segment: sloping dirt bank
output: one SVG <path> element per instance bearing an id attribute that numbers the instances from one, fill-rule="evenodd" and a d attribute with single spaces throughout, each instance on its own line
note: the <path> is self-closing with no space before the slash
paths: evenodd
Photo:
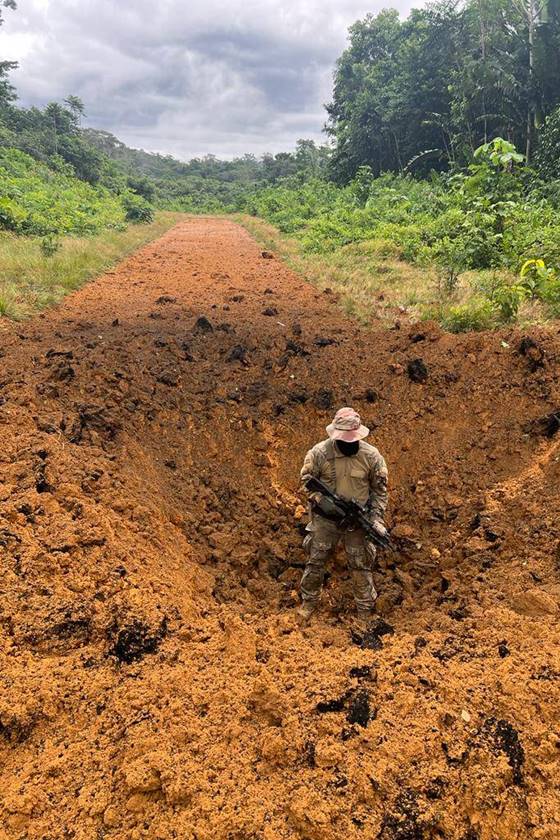
<path id="1" fill-rule="evenodd" d="M 24 325 L 0 327 L 0 550 L 1 554 L 0 795 L 2 840 L 126 840 L 281 840 L 374 840 L 556 840 L 560 835 L 560 653 L 560 437 L 556 415 L 560 408 L 560 335 L 532 332 L 533 345 L 517 333 L 450 337 L 429 324 L 385 332 L 362 331 L 338 312 L 332 296 L 308 287 L 228 220 L 188 220 L 52 311 Z M 303 631 L 294 619 L 303 513 L 297 494 L 298 469 L 307 447 L 321 438 L 334 408 L 351 403 L 360 409 L 391 469 L 390 520 L 399 549 L 398 559 L 384 558 L 377 576 L 381 615 L 365 638 L 352 635 L 350 590 L 342 562 L 329 580 L 319 618 Z"/>

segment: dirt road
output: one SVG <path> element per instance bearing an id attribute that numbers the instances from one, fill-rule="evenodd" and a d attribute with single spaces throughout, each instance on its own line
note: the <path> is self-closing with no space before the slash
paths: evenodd
<path id="1" fill-rule="evenodd" d="M 370 840 L 556 840 L 560 835 L 560 654 L 560 437 L 555 413 L 560 409 L 559 332 L 510 333 L 455 337 L 429 324 L 366 332 L 341 315 L 333 295 L 306 285 L 228 220 L 188 220 L 47 314 L 23 325 L 0 324 L 0 625 L 2 636 L 0 682 L 1 840 L 85 840 L 150 838 L 192 840 Z M 392 472 L 390 522 L 400 556 L 383 560 L 379 569 L 380 617 L 365 639 L 351 634 L 349 582 L 341 560 L 332 573 L 318 620 L 302 631 L 295 620 L 304 515 L 297 493 L 297 474 L 306 448 L 321 438 L 336 406 L 358 406 Z"/>

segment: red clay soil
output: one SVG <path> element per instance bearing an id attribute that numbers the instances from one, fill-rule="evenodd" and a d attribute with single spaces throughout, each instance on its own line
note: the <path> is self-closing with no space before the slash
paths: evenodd
<path id="1" fill-rule="evenodd" d="M 145 838 L 192 840 L 427 840 L 557 840 L 560 836 L 560 548 L 560 338 L 558 330 L 517 332 L 452 336 L 429 324 L 368 332 L 340 314 L 333 294 L 319 293 L 261 250 L 245 231 L 226 220 L 188 220 L 49 312 L 25 324 L 0 326 L 0 625 L 2 637 L 0 675 L 1 840 L 139 840 Z M 320 440 L 336 406 L 356 405 L 391 469 L 391 503 L 388 517 L 399 554 L 382 558 L 376 575 L 380 615 L 365 635 L 353 632 L 351 592 L 343 558 L 336 560 L 317 619 L 302 629 L 295 618 L 305 516 L 296 484 L 306 448 Z"/>

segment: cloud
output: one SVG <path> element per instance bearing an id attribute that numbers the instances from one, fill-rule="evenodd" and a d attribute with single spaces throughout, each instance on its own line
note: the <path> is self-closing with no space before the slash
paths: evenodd
<path id="1" fill-rule="evenodd" d="M 251 152 L 280 151 L 292 148 L 300 136 L 323 141 L 324 104 L 330 97 L 334 63 L 344 47 L 347 29 L 351 22 L 383 7 L 383 0 L 374 0 L 374 6 L 360 0 L 189 0 L 20 0 L 17 12 L 7 10 L 5 24 L 0 31 L 1 55 L 21 63 L 12 76 L 23 105 L 40 105 L 73 93 L 85 101 L 89 124 L 110 131 L 131 145 L 187 158 L 210 153 L 225 157 Z M 410 0 L 397 0 L 406 13 Z"/>

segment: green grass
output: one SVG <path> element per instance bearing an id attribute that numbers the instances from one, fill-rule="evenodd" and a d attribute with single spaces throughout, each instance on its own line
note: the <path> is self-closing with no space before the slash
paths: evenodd
<path id="1" fill-rule="evenodd" d="M 21 236 L 6 232 L 0 232 L 0 316 L 18 319 L 28 316 L 58 302 L 68 293 L 82 286 L 85 282 L 109 269 L 129 254 L 163 234 L 182 218 L 183 214 L 168 212 L 159 212 L 152 223 L 129 226 L 125 231 L 106 230 L 95 236 L 83 238 L 66 237 L 60 240 L 60 248 L 51 257 L 45 257 L 41 249 L 41 239 Z"/>

